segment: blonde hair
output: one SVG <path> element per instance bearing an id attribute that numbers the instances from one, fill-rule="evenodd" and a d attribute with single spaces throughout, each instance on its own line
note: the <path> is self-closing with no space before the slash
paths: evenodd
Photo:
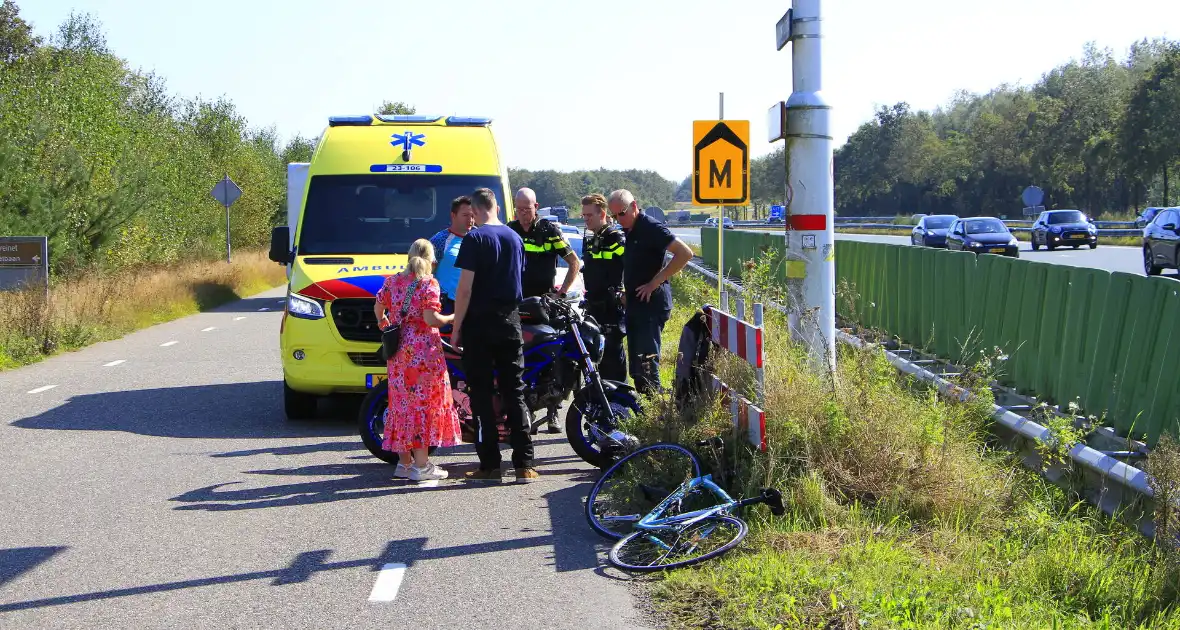
<path id="1" fill-rule="evenodd" d="M 407 271 L 416 278 L 423 279 L 431 275 L 432 267 L 436 261 L 433 247 L 428 239 L 420 238 L 413 242 L 408 251 Z"/>

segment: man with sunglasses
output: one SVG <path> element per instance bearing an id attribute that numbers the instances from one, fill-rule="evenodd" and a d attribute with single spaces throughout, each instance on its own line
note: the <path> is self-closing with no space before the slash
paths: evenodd
<path id="1" fill-rule="evenodd" d="M 671 232 L 667 226 L 642 212 L 632 193 L 624 188 L 611 192 L 608 198 L 608 208 L 611 215 L 625 231 L 626 247 L 624 255 L 625 317 L 630 372 L 639 393 L 650 394 L 660 391 L 659 364 L 663 328 L 670 316 L 672 305 L 670 278 L 681 270 L 692 258 L 692 250 Z M 665 264 L 667 252 L 673 254 L 672 260 Z"/>

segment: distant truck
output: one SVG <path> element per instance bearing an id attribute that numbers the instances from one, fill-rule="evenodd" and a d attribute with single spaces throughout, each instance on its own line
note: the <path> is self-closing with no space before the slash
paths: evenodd
<path id="1" fill-rule="evenodd" d="M 296 232 L 304 199 L 310 163 L 288 163 L 287 168 L 287 207 L 289 234 L 288 251 L 294 250 L 294 244 Z M 291 269 L 291 263 L 289 262 L 285 265 L 287 272 L 287 277 L 290 281 Z"/>
<path id="2" fill-rule="evenodd" d="M 568 223 L 569 217 L 569 212 L 567 207 L 563 205 L 559 205 L 551 208 L 552 214 L 556 216 L 559 222 Z"/>

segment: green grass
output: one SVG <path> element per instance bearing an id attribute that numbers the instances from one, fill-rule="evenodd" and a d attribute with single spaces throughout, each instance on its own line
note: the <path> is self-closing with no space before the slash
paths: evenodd
<path id="1" fill-rule="evenodd" d="M 900 377 L 879 351 L 841 347 L 837 373 L 831 378 L 813 373 L 802 350 L 788 340 L 781 317 L 768 313 L 766 383 L 770 453 L 742 455 L 742 478 L 728 489 L 746 495 L 767 484 L 782 490 L 789 513 L 776 519 L 760 506 L 747 513 L 752 532 L 740 548 L 719 559 L 656 577 L 645 585 L 652 612 L 671 628 L 1180 628 L 1180 616 L 1174 606 L 1178 573 L 1176 555 L 1158 550 L 1150 541 L 1022 467 L 1012 454 L 995 446 L 988 432 L 990 394 L 983 388 L 973 403 L 952 403 L 939 399 L 932 390 Z M 715 401 L 704 401 L 683 412 L 662 400 L 651 402 L 635 428 L 646 441 L 673 438 L 685 443 L 726 430 L 728 419 Z M 717 303 L 716 289 L 685 273 L 674 279 L 675 309 L 664 335 L 664 377 L 669 384 L 681 329 L 699 303 Z M 749 371 L 732 360 L 720 360 L 714 369 L 730 384 L 749 383 Z M 985 374 L 976 370 L 963 377 L 963 386 L 986 382 Z M 748 286 L 758 286 L 751 268 Z"/>
<path id="2" fill-rule="evenodd" d="M 286 280 L 284 267 L 273 263 L 261 251 L 241 251 L 234 254 L 233 263 L 198 261 L 152 270 L 144 269 L 106 274 L 94 273 L 52 282 L 48 305 L 42 291 L 7 293 L 4 310 L 0 312 L 0 371 L 23 366 L 60 352 L 74 350 L 99 342 L 118 338 L 133 331 L 202 311 L 284 284 Z"/>

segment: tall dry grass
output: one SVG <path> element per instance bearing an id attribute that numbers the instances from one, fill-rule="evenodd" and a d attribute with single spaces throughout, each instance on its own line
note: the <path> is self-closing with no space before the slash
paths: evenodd
<path id="1" fill-rule="evenodd" d="M 30 363 L 58 352 L 76 349 L 99 341 L 108 340 L 148 326 L 205 310 L 286 283 L 285 268 L 270 261 L 264 252 L 249 250 L 235 253 L 232 264 L 224 261 L 198 261 L 170 267 L 139 268 L 109 273 L 94 272 L 79 277 L 52 281 L 48 302 L 42 290 L 19 291 L 6 294 L 0 314 L 0 370 Z"/>

